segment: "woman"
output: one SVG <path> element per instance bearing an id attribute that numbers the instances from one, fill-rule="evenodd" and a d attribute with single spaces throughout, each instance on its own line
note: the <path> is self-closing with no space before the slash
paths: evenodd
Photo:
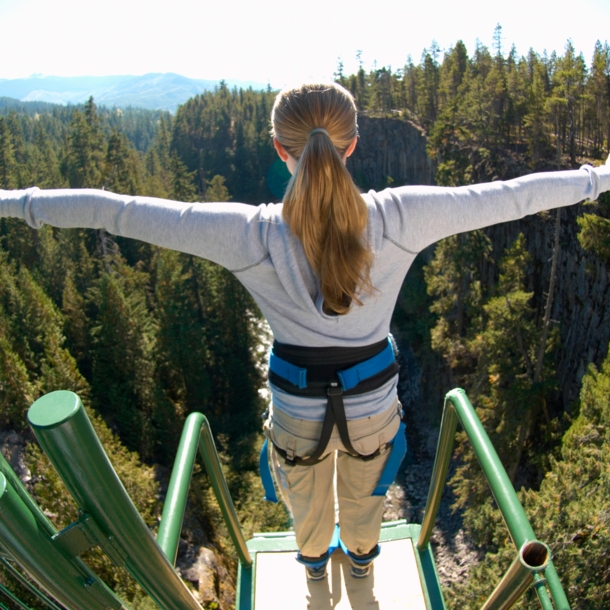
<path id="1" fill-rule="evenodd" d="M 306 566 L 309 579 L 325 578 L 329 544 L 335 528 L 333 480 L 336 471 L 341 539 L 352 562 L 354 577 L 366 577 L 377 552 L 384 497 L 372 496 L 400 421 L 393 354 L 352 389 L 336 372 L 360 371 L 359 363 L 379 362 L 382 353 L 387 356 L 390 319 L 402 281 L 417 253 L 440 238 L 591 198 L 610 188 L 610 167 L 538 174 L 510 181 L 455 188 L 411 186 L 360 195 L 345 168 L 346 158 L 353 152 L 357 141 L 356 107 L 349 92 L 337 85 L 305 85 L 279 93 L 272 112 L 274 146 L 292 174 L 283 203 L 254 206 L 232 203 L 187 204 L 142 197 L 122 196 L 96 190 L 0 191 L 0 215 L 24 218 L 31 227 L 43 226 L 104 228 L 114 234 L 139 239 L 213 260 L 231 270 L 252 294 L 267 319 L 275 337 L 270 376 L 273 403 L 265 431 L 273 444 L 273 457 L 281 489 L 292 509 L 300 562 Z M 347 432 L 340 420 L 343 411 L 347 420 Z"/>

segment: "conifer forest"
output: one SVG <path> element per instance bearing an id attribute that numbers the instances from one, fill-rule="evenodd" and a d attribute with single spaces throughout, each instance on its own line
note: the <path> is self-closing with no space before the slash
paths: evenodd
<path id="1" fill-rule="evenodd" d="M 0 219 L 0 432 L 14 431 L 24 439 L 29 489 L 59 529 L 77 519 L 76 507 L 29 432 L 24 413 L 36 398 L 59 388 L 79 393 L 116 469 L 149 527 L 155 529 L 184 420 L 194 410 L 208 417 L 246 537 L 255 531 L 286 530 L 289 520 L 283 507 L 264 503 L 258 472 L 268 336 L 256 305 L 232 274 L 208 261 L 94 230 L 44 228 L 37 232 L 16 219 Z M 608 296 L 610 253 L 610 196 L 509 226 L 450 237 L 419 256 L 403 287 L 394 318 L 393 333 L 417 364 L 420 404 L 430 422 L 439 424 L 443 394 L 457 385 L 467 390 L 518 492 L 540 540 L 547 541 L 573 609 L 610 607 L 610 313 L 599 291 Z M 401 69 L 385 67 L 345 74 L 340 61 L 334 78 L 351 91 L 371 130 L 385 122 L 408 122 L 424 134 L 437 185 L 456 186 L 605 162 L 610 146 L 610 46 L 597 42 L 590 59 L 577 54 L 569 41 L 561 52 L 522 55 L 503 47 L 498 31 L 492 50 L 479 44 L 471 56 L 461 41 L 443 52 L 433 43 L 416 63 L 410 58 Z M 159 111 L 100 107 L 91 99 L 82 106 L 62 106 L 0 98 L 0 188 L 91 188 L 186 201 L 239 201 L 251 204 L 280 200 L 288 177 L 273 148 L 268 121 L 276 91 L 231 90 L 223 83 L 215 90 L 187 100 L 174 115 Z M 444 591 L 450 608 L 478 609 L 514 557 L 507 531 L 467 442 L 459 436 L 450 486 L 471 540 L 483 550 L 466 581 Z M 236 557 L 205 471 L 197 466 L 193 479 L 183 543 L 208 547 L 216 555 L 218 577 L 202 595 L 205 608 L 230 609 L 234 594 Z M 103 555 L 90 550 L 85 560 L 137 610 L 156 607 L 130 578 Z M 567 365 L 576 350 L 571 329 L 580 307 L 597 323 L 578 346 L 582 366 Z M 36 607 L 38 602 L 1 570 L 0 579 Z M 396 176 L 386 175 L 381 183 L 360 182 L 362 190 L 397 185 Z M 563 278 L 583 274 L 573 298 Z M 538 601 L 528 594 L 516 607 L 537 609 Z"/>

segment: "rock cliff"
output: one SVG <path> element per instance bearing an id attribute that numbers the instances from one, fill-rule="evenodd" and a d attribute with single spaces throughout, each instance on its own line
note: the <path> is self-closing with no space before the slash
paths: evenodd
<path id="1" fill-rule="evenodd" d="M 578 227 L 575 219 L 583 213 L 583 204 L 561 209 L 560 249 L 552 314 L 553 323 L 560 328 L 561 345 L 555 362 L 560 399 L 565 410 L 570 411 L 572 402 L 578 397 L 581 381 L 589 362 L 599 366 L 607 353 L 610 336 L 610 279 L 607 266 L 594 255 L 583 250 L 577 239 Z M 511 244 L 520 232 L 524 233 L 532 259 L 532 271 L 530 275 L 528 290 L 535 291 L 536 304 L 542 316 L 549 284 L 554 237 L 555 211 L 492 227 L 486 231 L 493 242 L 495 259 L 501 256 L 504 249 Z M 491 274 L 486 281 L 494 281 Z"/>
<path id="2" fill-rule="evenodd" d="M 353 154 L 348 160 L 347 165 L 357 185 L 365 191 L 373 188 L 378 190 L 390 186 L 397 186 L 407 184 L 433 184 L 433 180 L 435 168 L 426 151 L 427 140 L 424 131 L 412 122 L 398 118 L 374 118 L 364 115 L 359 117 L 359 142 Z"/>

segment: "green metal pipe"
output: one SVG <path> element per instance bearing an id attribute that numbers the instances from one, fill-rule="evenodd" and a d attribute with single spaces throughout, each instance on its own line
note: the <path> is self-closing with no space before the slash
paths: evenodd
<path id="1" fill-rule="evenodd" d="M 106 610 L 110 608 L 120 610 L 125 607 L 113 593 L 87 569 L 81 571 L 80 566 L 58 551 L 52 540 L 7 480 L 3 473 L 0 473 L 0 537 L 3 546 L 27 573 L 66 607 L 76 610 Z"/>
<path id="2" fill-rule="evenodd" d="M 161 548 L 170 562 L 175 564 L 191 478 L 200 436 L 201 423 L 197 413 L 192 413 L 187 419 L 184 426 L 173 468 L 166 496 L 162 515 L 157 536 L 157 543 Z"/>
<path id="3" fill-rule="evenodd" d="M 471 403 L 463 390 L 458 388 L 451 391 L 445 396 L 445 404 L 434 467 L 432 480 L 417 548 L 421 550 L 426 548 L 430 538 L 436 517 L 452 453 L 456 427 L 459 419 L 482 467 L 515 546 L 519 549 L 528 541 L 535 541 L 536 537 L 503 466 Z M 557 610 L 569 610 L 569 605 L 551 561 L 546 568 L 550 576 L 549 585 Z M 545 588 L 536 588 L 541 601 L 548 596 Z"/>
<path id="4" fill-rule="evenodd" d="M 539 573 L 533 573 L 533 586 L 538 596 L 541 605 L 544 610 L 555 610 L 555 607 L 552 602 L 547 589 L 545 585 L 546 583 L 546 579 L 543 574 Z"/>
<path id="5" fill-rule="evenodd" d="M 169 485 L 157 538 L 157 542 L 169 560 L 175 562 L 193 468 L 198 446 L 232 541 L 236 548 L 240 562 L 247 568 L 253 563 L 245 541 L 222 469 L 208 421 L 203 414 L 195 412 L 189 415 L 185 423 Z"/>
<path id="6" fill-rule="evenodd" d="M 57 605 L 33 585 L 17 570 L 10 563 L 5 557 L 1 557 L 0 562 L 13 577 L 20 582 L 22 586 L 30 591 L 33 595 L 37 597 L 52 610 L 61 610 Z"/>
<path id="7" fill-rule="evenodd" d="M 481 610 L 508 610 L 523 594 L 532 584 L 534 580 L 534 573 L 544 571 L 550 558 L 550 550 L 547 545 L 538 541 L 528 541 L 520 548 L 514 560 L 502 579 L 483 606 Z"/>
<path id="8" fill-rule="evenodd" d="M 0 591 L 3 595 L 16 604 L 21 608 L 25 610 L 31 610 L 29 606 L 28 606 L 10 592 L 5 586 L 0 583 Z M 3 604 L 2 607 L 6 607 Z"/>
<path id="9" fill-rule="evenodd" d="M 201 433 L 199 439 L 199 445 L 200 453 L 214 490 L 230 536 L 235 546 L 240 562 L 245 568 L 249 568 L 253 563 L 238 520 L 237 515 L 219 459 L 208 420 L 202 414 L 192 414 L 201 416 Z"/>
<path id="10" fill-rule="evenodd" d="M 419 538 L 417 544 L 417 549 L 422 552 L 428 547 L 441 499 L 452 454 L 458 419 L 456 412 L 451 403 L 447 403 L 446 398 L 442 417 L 436 454 L 430 486 Z"/>
<path id="11" fill-rule="evenodd" d="M 552 561 L 550 561 L 549 564 L 544 573 L 545 579 L 546 577 L 548 587 L 550 591 L 557 610 L 570 610 L 570 605 L 559 579 L 556 569 Z"/>
<path id="12" fill-rule="evenodd" d="M 435 479 L 432 485 L 442 488 L 451 456 L 453 441 L 449 442 L 448 438 L 455 435 L 455 418 L 446 414 L 454 410 L 467 435 L 489 483 L 516 547 L 520 548 L 528 540 L 536 540 L 534 533 L 503 466 L 468 398 L 462 389 L 454 389 L 445 396 L 445 407 L 434 470 L 443 475 L 443 481 Z M 436 515 L 441 492 L 437 492 L 433 499 L 439 498 L 433 505 L 430 500 L 432 489 L 429 495 L 424 522 L 418 543 L 418 548 L 425 548 L 424 542 L 428 541 Z M 437 470 L 436 462 L 440 462 Z"/>
<path id="13" fill-rule="evenodd" d="M 97 542 L 118 565 L 124 565 L 133 577 L 163 610 L 201 610 L 200 606 L 177 574 L 172 565 L 158 546 L 151 532 L 140 516 L 115 472 L 91 425 L 80 399 L 73 392 L 57 391 L 46 395 L 36 401 L 28 411 L 28 419 L 41 446 L 55 467 L 80 509 L 90 517 L 102 533 Z"/>

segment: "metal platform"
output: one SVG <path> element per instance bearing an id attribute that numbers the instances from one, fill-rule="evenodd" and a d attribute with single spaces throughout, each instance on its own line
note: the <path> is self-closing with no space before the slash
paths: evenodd
<path id="1" fill-rule="evenodd" d="M 369 577 L 364 579 L 351 578 L 349 561 L 339 548 L 332 555 L 328 567 L 328 577 L 322 581 L 312 582 L 307 580 L 304 567 L 295 561 L 297 549 L 293 532 L 256 534 L 247 544 L 254 562 L 251 569 L 239 568 L 237 610 L 327 610 L 331 608 L 338 610 L 441 610 L 445 608 L 431 551 L 417 552 L 414 543 L 420 532 L 420 525 L 410 524 L 403 521 L 383 523 L 380 541 L 382 550 L 380 555 L 375 561 Z"/>

